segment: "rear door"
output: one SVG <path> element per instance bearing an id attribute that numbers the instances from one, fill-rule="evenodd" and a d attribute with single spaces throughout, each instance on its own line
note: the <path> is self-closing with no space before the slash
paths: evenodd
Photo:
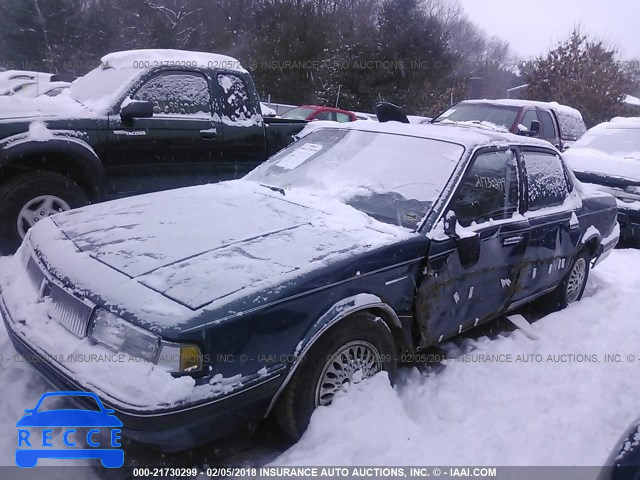
<path id="1" fill-rule="evenodd" d="M 170 70 L 160 72 L 150 77 L 133 93 L 131 100 L 148 101 L 154 105 L 154 115 L 150 118 L 138 118 L 124 122 L 118 114 L 109 118 L 107 165 L 109 178 L 106 192 L 112 197 L 174 188 L 218 180 L 224 173 L 219 168 L 221 150 L 217 132 L 221 126 L 212 116 L 211 95 L 207 78 L 201 73 L 193 71 Z"/>
<path id="2" fill-rule="evenodd" d="M 579 201 L 571 191 L 573 187 L 560 156 L 551 151 L 542 149 L 526 149 L 521 153 L 525 172 L 527 218 L 531 226 L 531 234 L 525 255 L 521 281 L 512 301 L 517 302 L 533 295 L 540 294 L 555 288 L 565 275 L 571 261 L 580 237 L 580 228 L 576 211 L 580 207 Z"/>
<path id="3" fill-rule="evenodd" d="M 529 231 L 528 221 L 519 214 L 521 194 L 521 178 L 517 152 L 511 149 L 498 151 L 492 150 L 477 153 L 445 212 L 454 212 L 460 226 L 459 235 L 478 235 L 480 239 L 480 250 L 477 262 L 469 264 L 463 252 L 458 248 L 456 239 L 440 234 L 434 233 L 430 249 L 425 279 L 419 288 L 416 306 L 417 316 L 422 327 L 423 345 L 433 344 L 494 317 L 504 311 L 511 301 L 519 276 L 521 262 L 527 246 Z M 441 227 L 434 230 L 443 232 Z"/>
<path id="4" fill-rule="evenodd" d="M 547 141 L 556 147 L 556 148 L 561 149 L 561 144 L 560 137 L 557 125 L 555 120 L 551 112 L 543 109 L 538 109 L 538 115 L 541 125 L 540 138 Z"/>

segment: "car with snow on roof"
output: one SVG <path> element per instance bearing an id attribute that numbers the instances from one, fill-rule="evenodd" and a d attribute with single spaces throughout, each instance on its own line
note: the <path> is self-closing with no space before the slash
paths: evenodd
<path id="1" fill-rule="evenodd" d="M 618 117 L 609 122 L 602 123 L 592 128 L 566 152 L 565 157 L 577 177 L 585 184 L 591 185 L 615 196 L 618 202 L 618 218 L 621 230 L 621 243 L 630 246 L 640 247 L 640 117 Z"/>
<path id="2" fill-rule="evenodd" d="M 300 139 L 240 180 L 151 194 L 85 207 L 48 218 L 29 231 L 0 287 L 0 308 L 12 342 L 53 383 L 64 388 L 95 391 L 123 422 L 123 435 L 165 450 L 183 450 L 240 430 L 254 428 L 263 417 L 273 414 L 294 439 L 302 435 L 314 410 L 368 377 L 386 370 L 391 376 L 402 359 L 544 296 L 560 308 L 580 300 L 591 269 L 609 254 L 618 241 L 615 200 L 609 193 L 584 191 L 555 148 L 541 140 L 473 127 L 365 122 L 342 124 L 315 121 L 302 132 Z"/>
<path id="3" fill-rule="evenodd" d="M 137 194 L 242 177 L 270 156 L 290 143 L 307 122 L 263 117 L 258 95 L 251 77 L 236 59 L 218 54 L 172 50 L 135 50 L 109 54 L 103 57 L 100 65 L 55 97 L 18 98 L 18 94 L 0 100 L 0 255 L 13 253 L 30 227 L 50 215 L 91 203 Z"/>
<path id="4" fill-rule="evenodd" d="M 465 122 L 488 123 L 504 128 L 514 134 L 541 138 L 547 141 L 562 151 L 568 148 L 586 132 L 586 126 L 580 112 L 574 108 L 553 102 L 545 102 L 515 99 L 500 99 L 492 100 L 485 99 L 481 100 L 465 100 L 454 105 L 433 119 L 432 123 L 446 122 L 450 123 Z"/>

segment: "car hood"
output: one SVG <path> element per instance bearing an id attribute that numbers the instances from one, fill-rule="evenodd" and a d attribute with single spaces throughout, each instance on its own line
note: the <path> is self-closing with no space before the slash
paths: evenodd
<path id="1" fill-rule="evenodd" d="M 616 183 L 636 184 L 640 184 L 640 159 L 632 158 L 626 158 L 608 155 L 592 149 L 586 148 L 577 148 L 573 147 L 564 154 L 567 162 L 581 180 L 586 181 L 597 181 L 599 176 L 606 185 L 608 180 L 612 180 Z"/>
<path id="2" fill-rule="evenodd" d="M 6 96 L 0 96 L 0 122 L 5 123 L 8 121 L 28 121 L 39 118 L 48 119 L 62 119 L 81 118 L 94 115 L 93 111 L 74 100 L 66 94 L 62 94 L 55 97 L 41 96 L 33 98 L 23 97 L 18 95 Z"/>
<path id="3" fill-rule="evenodd" d="M 335 200 L 320 198 L 301 192 L 288 192 L 285 196 L 250 181 L 234 181 L 151 194 L 87 207 L 51 217 L 62 235 L 51 234 L 51 226 L 34 228 L 31 235 L 34 245 L 58 277 L 66 279 L 81 290 L 100 294 L 106 302 L 134 312 L 144 301 L 140 286 L 170 300 L 193 313 L 205 307 L 211 308 L 273 288 L 313 270 L 411 235 L 406 229 L 380 223 L 352 208 Z M 176 323 L 184 313 L 162 308 L 159 302 L 147 299 L 154 306 L 151 312 L 156 319 L 163 312 Z M 70 241 L 81 255 L 73 257 L 64 245 Z M 119 273 L 120 281 L 111 278 L 114 271 Z M 261 304 L 257 295 L 252 307 Z"/>

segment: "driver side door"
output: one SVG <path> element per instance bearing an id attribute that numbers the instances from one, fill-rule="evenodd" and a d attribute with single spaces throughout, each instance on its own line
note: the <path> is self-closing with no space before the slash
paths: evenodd
<path id="1" fill-rule="evenodd" d="M 490 319 L 506 311 L 517 284 L 521 264 L 529 238 L 529 222 L 520 215 L 522 184 L 518 154 L 514 149 L 484 149 L 476 154 L 445 211 L 445 216 L 434 229 L 424 278 L 418 289 L 416 313 L 422 332 L 421 346 L 432 345 Z M 457 227 L 445 229 L 445 222 L 457 222 Z M 444 231 L 456 231 L 448 236 Z"/>
<path id="2" fill-rule="evenodd" d="M 225 172 L 221 170 L 220 124 L 212 117 L 212 99 L 208 80 L 203 74 L 193 71 L 167 70 L 152 74 L 131 96 L 131 100 L 151 102 L 154 108 L 153 116 L 149 118 L 135 118 L 125 121 L 118 114 L 109 118 L 107 166 L 108 174 L 107 192 L 112 198 L 122 196 L 181 187 L 225 179 Z"/>

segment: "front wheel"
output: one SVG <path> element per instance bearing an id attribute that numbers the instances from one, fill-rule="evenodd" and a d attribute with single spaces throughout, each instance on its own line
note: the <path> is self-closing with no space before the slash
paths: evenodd
<path id="1" fill-rule="evenodd" d="M 85 205 L 89 203 L 87 196 L 83 190 L 76 182 L 65 176 L 56 173 L 43 171 L 34 171 L 13 178 L 0 186 L 0 254 L 12 254 L 20 244 L 29 228 L 46 218 L 60 212 Z"/>
<path id="2" fill-rule="evenodd" d="M 336 396 L 349 389 L 351 385 L 357 384 L 381 371 L 387 371 L 392 377 L 396 367 L 395 350 L 393 338 L 387 326 L 372 314 L 367 312 L 358 312 L 346 318 L 330 329 L 312 346 L 279 399 L 277 404 L 276 415 L 279 423 L 285 432 L 295 440 L 299 439 L 306 429 L 312 414 L 317 407 L 330 405 Z"/>

